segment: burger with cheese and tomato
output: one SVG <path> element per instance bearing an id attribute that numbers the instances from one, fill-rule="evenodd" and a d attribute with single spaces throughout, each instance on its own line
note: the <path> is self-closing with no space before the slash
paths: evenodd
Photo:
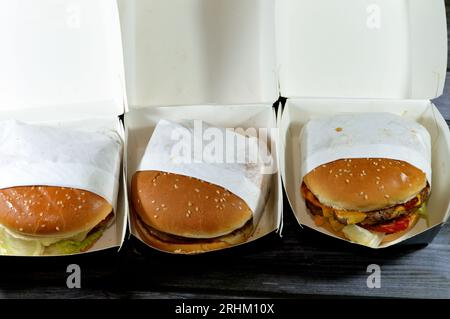
<path id="1" fill-rule="evenodd" d="M 424 172 L 408 163 L 403 161 L 383 158 L 351 158 L 338 160 L 320 166 L 311 171 L 304 177 L 301 187 L 301 193 L 310 212 L 313 216 L 316 225 L 321 226 L 338 236 L 366 246 L 377 247 L 381 244 L 392 241 L 400 237 L 410 230 L 417 222 L 420 216 L 426 213 L 426 203 L 430 194 L 430 187 Z"/>

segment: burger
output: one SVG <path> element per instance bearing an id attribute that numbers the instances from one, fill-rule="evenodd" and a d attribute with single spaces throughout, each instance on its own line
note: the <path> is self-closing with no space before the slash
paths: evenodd
<path id="1" fill-rule="evenodd" d="M 14 187 L 0 190 L 0 255 L 22 255 L 26 256 L 49 255 L 63 255 L 84 252 L 91 248 L 100 237 L 113 219 L 113 208 L 105 199 L 93 193 L 83 190 L 71 188 L 47 186 L 27 186 L 23 187 Z"/>
<path id="2" fill-rule="evenodd" d="M 188 176 L 158 171 L 138 171 L 133 176 L 131 185 L 132 203 L 134 208 L 133 217 L 135 227 L 142 240 L 151 246 L 163 251 L 184 254 L 195 254 L 224 248 L 244 242 L 249 238 L 253 231 L 252 212 L 244 200 L 222 187 Z"/>
<path id="3" fill-rule="evenodd" d="M 426 216 L 426 204 L 430 194 L 430 186 L 424 172 L 404 161 L 382 158 L 351 158 L 338 160 L 320 166 L 311 171 L 304 177 L 301 187 L 301 193 L 306 202 L 306 206 L 313 217 L 316 225 L 323 227 L 338 236 L 366 246 L 377 247 L 381 244 L 392 241 L 400 237 L 410 230 L 417 222 L 420 216 Z"/>

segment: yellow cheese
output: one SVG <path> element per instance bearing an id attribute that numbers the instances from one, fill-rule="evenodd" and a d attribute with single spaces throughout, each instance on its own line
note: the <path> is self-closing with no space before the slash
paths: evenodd
<path id="1" fill-rule="evenodd" d="M 328 220 L 331 226 L 334 230 L 338 232 L 342 230 L 343 229 L 345 225 L 339 222 L 339 221 L 332 217 L 331 216 Z"/>
<path id="2" fill-rule="evenodd" d="M 363 212 L 349 211 L 335 210 L 336 217 L 341 220 L 346 220 L 348 225 L 349 224 L 357 224 L 365 220 L 367 215 Z"/>

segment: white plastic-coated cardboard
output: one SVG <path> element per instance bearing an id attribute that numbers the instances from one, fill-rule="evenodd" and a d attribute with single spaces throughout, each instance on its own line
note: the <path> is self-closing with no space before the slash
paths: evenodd
<path id="1" fill-rule="evenodd" d="M 127 85 L 130 109 L 125 117 L 128 145 L 127 169 L 129 178 L 135 173 L 157 121 L 161 119 L 175 120 L 200 119 L 219 127 L 235 128 L 239 127 L 270 128 L 277 127 L 272 104 L 279 97 L 274 44 L 274 0 L 171 0 L 119 0 L 123 32 Z M 272 177 L 267 204 L 255 232 L 249 241 L 259 238 L 277 229 L 281 223 L 282 199 L 280 174 L 276 173 Z M 274 133 L 270 140 L 276 143 L 278 135 Z M 277 154 L 275 146 L 271 151 L 277 162 Z M 131 223 L 131 232 L 139 238 Z"/>
<path id="2" fill-rule="evenodd" d="M 355 113 L 360 112 L 371 113 L 386 112 L 406 117 L 417 122 L 425 127 L 431 135 L 432 183 L 432 189 L 431 196 L 428 202 L 428 221 L 422 218 L 413 229 L 397 240 L 379 246 L 382 248 L 393 245 L 419 234 L 446 221 L 449 217 L 450 205 L 450 199 L 448 193 L 448 180 L 450 176 L 450 134 L 447 124 L 437 109 L 430 101 L 422 100 L 391 100 L 325 99 L 297 99 L 288 101 L 280 121 L 280 149 L 285 151 L 280 153 L 280 168 L 285 188 L 290 204 L 299 223 L 330 236 L 337 237 L 322 227 L 316 226 L 311 215 L 305 206 L 305 202 L 300 193 L 300 187 L 302 182 L 300 161 L 302 157 L 301 150 L 299 146 L 301 130 L 309 120 L 339 113 Z"/>
<path id="3" fill-rule="evenodd" d="M 127 101 L 126 97 L 120 24 L 117 4 L 115 0 L 72 0 L 68 1 L 50 0 L 18 0 L 12 1 L 0 0 L 0 38 L 2 42 L 0 53 L 0 120 L 14 119 L 29 123 L 51 125 L 90 131 L 109 130 L 116 132 L 123 141 L 125 136 L 123 126 L 117 116 L 124 113 Z M 125 176 L 121 167 L 120 185 L 114 223 L 88 252 L 121 246 L 126 232 L 126 218 L 128 211 Z"/>
<path id="4" fill-rule="evenodd" d="M 127 162 L 129 179 L 128 183 L 130 188 L 131 178 L 137 170 L 157 123 L 162 119 L 170 120 L 175 122 L 190 119 L 202 120 L 216 127 L 233 128 L 241 128 L 245 130 L 249 128 L 267 128 L 272 129 L 276 128 L 276 117 L 271 105 L 261 105 L 204 105 L 142 108 L 128 112 L 125 116 L 125 124 L 127 132 L 128 149 Z M 281 179 L 277 169 L 270 179 L 268 198 L 254 232 L 247 242 L 250 242 L 278 229 L 281 223 L 282 199 Z M 268 130 L 268 146 L 274 159 L 278 164 L 277 143 L 278 135 Z M 131 231 L 133 235 L 142 240 L 131 222 Z"/>
<path id="5" fill-rule="evenodd" d="M 401 0 L 397 1 L 381 0 L 368 1 L 364 0 L 337 1 L 279 0 L 276 6 L 276 30 L 277 54 L 281 94 L 289 98 L 280 121 L 280 168 L 288 198 L 299 223 L 331 236 L 335 236 L 324 229 L 315 225 L 300 194 L 301 176 L 299 139 L 301 130 L 310 119 L 346 112 L 388 112 L 408 117 L 425 126 L 431 136 L 432 158 L 432 194 L 428 204 L 429 212 L 428 222 L 423 219 L 409 232 L 395 241 L 379 246 L 381 248 L 393 245 L 419 234 L 447 220 L 449 216 L 450 202 L 446 184 L 450 175 L 450 134 L 445 121 L 434 105 L 428 100 L 442 94 L 445 81 L 447 53 L 447 32 L 444 0 Z"/>
<path id="6" fill-rule="evenodd" d="M 425 99 L 434 98 L 442 94 L 446 75 L 447 49 L 447 33 L 444 0 L 348 0 L 344 1 L 328 0 L 317 1 L 305 0 L 276 0 L 276 28 L 277 58 L 281 95 L 290 98 L 303 97 L 324 98 Z"/>
<path id="7" fill-rule="evenodd" d="M 50 0 L 18 0 L 12 1 L 0 0 L 0 38 L 2 42 L 2 50 L 0 50 L 0 110 L 8 111 L 14 114 L 22 111 L 39 109 L 39 111 L 52 109 L 51 114 L 72 112 L 73 117 L 80 115 L 92 116 L 94 114 L 104 116 L 116 116 L 124 113 L 124 103 L 125 99 L 123 57 L 118 9 L 115 0 L 72 0 L 68 1 Z"/>
<path id="8" fill-rule="evenodd" d="M 129 103 L 131 107 L 179 105 L 274 103 L 278 98 L 278 93 L 274 44 L 274 0 L 268 0 L 119 0 L 124 41 L 126 72 Z"/>

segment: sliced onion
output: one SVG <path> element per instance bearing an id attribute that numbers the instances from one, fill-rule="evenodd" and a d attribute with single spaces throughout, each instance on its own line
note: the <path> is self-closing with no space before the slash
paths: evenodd
<path id="1" fill-rule="evenodd" d="M 372 232 L 368 230 L 357 225 L 346 225 L 342 230 L 346 237 L 353 242 L 366 246 L 374 248 L 378 247 L 382 241 L 385 235 L 384 233 Z"/>

